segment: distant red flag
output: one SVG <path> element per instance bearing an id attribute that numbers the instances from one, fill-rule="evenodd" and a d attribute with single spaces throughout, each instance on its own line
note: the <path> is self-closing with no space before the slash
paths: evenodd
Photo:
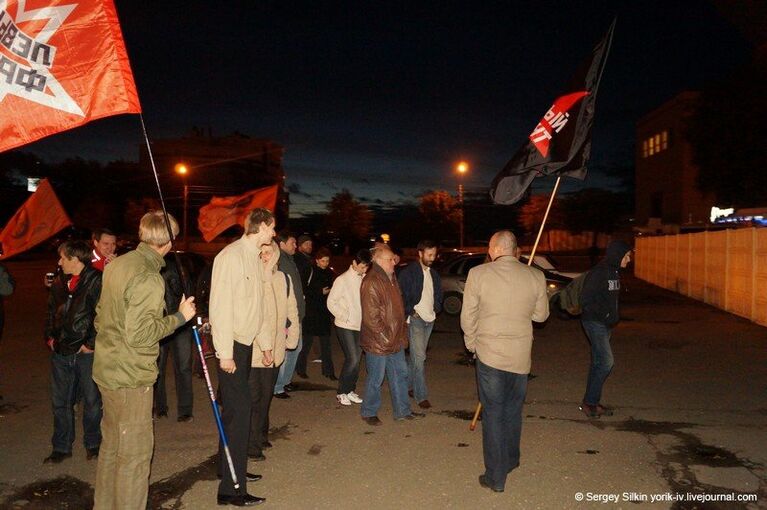
<path id="1" fill-rule="evenodd" d="M 529 135 L 525 143 L 493 180 L 490 193 L 494 203 L 507 205 L 516 203 L 522 198 L 535 178 L 547 175 L 557 175 L 585 179 L 586 167 L 591 151 L 591 134 L 594 118 L 597 89 L 607 59 L 615 25 L 614 21 L 604 38 L 594 49 L 590 58 L 577 72 L 563 95 L 558 97 Z"/>
<path id="2" fill-rule="evenodd" d="M 113 0 L 0 0 L 0 151 L 4 151 L 107 116 L 125 113 L 140 113 L 141 109 Z"/>
<path id="3" fill-rule="evenodd" d="M 206 242 L 209 242 L 230 227 L 243 223 L 248 213 L 255 208 L 266 208 L 274 213 L 279 189 L 279 185 L 275 185 L 254 190 L 239 196 L 223 197 L 213 197 L 208 205 L 202 207 L 199 212 L 198 221 L 198 227 Z"/>
<path id="4" fill-rule="evenodd" d="M 37 189 L 10 220 L 0 234 L 0 241 L 3 251 L 1 259 L 5 259 L 29 249 L 33 247 L 52 236 L 72 223 L 62 206 L 49 182 L 47 179 L 40 181 Z"/>

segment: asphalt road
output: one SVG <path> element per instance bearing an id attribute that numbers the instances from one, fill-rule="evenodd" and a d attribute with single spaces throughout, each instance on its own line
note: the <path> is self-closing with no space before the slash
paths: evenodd
<path id="1" fill-rule="evenodd" d="M 310 379 L 288 400 L 275 400 L 272 410 L 272 448 L 266 451 L 267 460 L 249 465 L 265 479 L 249 486 L 249 492 L 267 498 L 267 508 L 414 509 L 471 508 L 550 509 L 613 508 L 767 508 L 767 330 L 735 316 L 632 279 L 626 279 L 622 322 L 614 332 L 615 368 L 605 387 L 604 401 L 618 409 L 614 417 L 590 420 L 579 412 L 590 352 L 578 322 L 553 319 L 536 331 L 532 374 L 524 413 L 521 466 L 509 478 L 503 495 L 480 488 L 476 478 L 482 471 L 481 427 L 470 433 L 467 425 L 477 399 L 473 367 L 466 364 L 456 318 L 440 316 L 430 345 L 427 374 L 433 408 L 422 421 L 393 422 L 387 390 L 380 415 L 384 426 L 373 428 L 360 421 L 358 408 L 337 405 L 334 384 L 321 377 L 319 364 L 309 366 Z M 7 265 L 19 283 L 16 294 L 6 302 L 7 324 L 0 355 L 0 508 L 50 509 L 90 507 L 96 463 L 86 461 L 79 424 L 73 457 L 58 465 L 41 464 L 51 449 L 52 420 L 49 391 L 49 356 L 41 338 L 46 294 L 40 282 L 51 263 L 11 261 Z M 151 478 L 151 508 L 215 508 L 216 483 L 213 456 L 217 447 L 217 435 L 203 381 L 195 378 L 195 422 L 184 424 L 175 422 L 173 379 L 168 373 L 171 416 L 155 423 L 156 445 Z M 749 503 L 710 500 L 717 498 L 757 498 Z M 340 348 L 333 344 L 337 370 L 341 364 Z"/>

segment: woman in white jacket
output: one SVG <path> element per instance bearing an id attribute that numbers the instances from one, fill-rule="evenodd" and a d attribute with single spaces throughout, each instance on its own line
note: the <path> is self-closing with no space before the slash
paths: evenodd
<path id="1" fill-rule="evenodd" d="M 357 252 L 348 270 L 335 280 L 328 297 L 327 304 L 328 309 L 333 315 L 339 342 L 345 357 L 344 363 L 340 374 L 336 398 L 341 405 L 349 406 L 353 403 L 361 404 L 362 400 L 355 391 L 358 378 L 361 355 L 360 340 L 361 316 L 360 290 L 362 279 L 372 262 L 370 250 L 364 249 Z"/>

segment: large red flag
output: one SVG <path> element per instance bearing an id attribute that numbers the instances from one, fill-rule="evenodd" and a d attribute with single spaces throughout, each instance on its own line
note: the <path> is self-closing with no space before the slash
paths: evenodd
<path id="1" fill-rule="evenodd" d="M 206 242 L 209 242 L 227 229 L 235 225 L 243 224 L 248 213 L 255 208 L 266 208 L 273 212 L 275 210 L 279 186 L 275 185 L 257 189 L 239 196 L 223 197 L 213 197 L 208 205 L 203 206 L 199 211 L 198 222 L 198 227 Z"/>
<path id="2" fill-rule="evenodd" d="M 0 259 L 4 259 L 29 249 L 52 236 L 72 223 L 62 206 L 49 182 L 45 179 L 40 182 L 37 189 L 10 220 L 0 234 L 0 242 L 3 251 Z"/>
<path id="3" fill-rule="evenodd" d="M 106 116 L 127 113 L 140 113 L 141 109 L 113 0 L 0 0 L 0 151 L 7 150 Z"/>

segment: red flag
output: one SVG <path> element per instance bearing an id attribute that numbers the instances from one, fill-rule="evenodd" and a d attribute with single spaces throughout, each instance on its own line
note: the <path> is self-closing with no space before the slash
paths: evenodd
<path id="1" fill-rule="evenodd" d="M 140 113 L 141 109 L 113 0 L 7 0 L 0 3 L 0 151 L 7 150 L 65 130 L 83 125 L 93 120 L 122 113 Z"/>
<path id="2" fill-rule="evenodd" d="M 3 251 L 1 258 L 5 259 L 29 249 L 52 236 L 72 223 L 62 206 L 49 182 L 47 179 L 40 181 L 37 189 L 32 195 L 13 216 L 0 234 L 0 241 Z"/>
<path id="3" fill-rule="evenodd" d="M 208 205 L 202 207 L 199 212 L 198 221 L 198 228 L 207 243 L 227 229 L 235 225 L 243 224 L 248 213 L 255 208 L 266 208 L 273 212 L 275 210 L 279 186 L 275 185 L 257 189 L 239 196 L 223 197 L 213 197 Z"/>

